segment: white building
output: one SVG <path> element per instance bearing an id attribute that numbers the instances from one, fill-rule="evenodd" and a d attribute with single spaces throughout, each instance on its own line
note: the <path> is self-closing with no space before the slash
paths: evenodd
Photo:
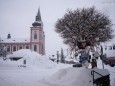
<path id="1" fill-rule="evenodd" d="M 109 42 L 107 42 L 102 45 L 103 47 L 103 53 L 107 55 L 107 57 L 115 57 L 115 46 L 114 41 L 115 43 L 114 39 Z"/>

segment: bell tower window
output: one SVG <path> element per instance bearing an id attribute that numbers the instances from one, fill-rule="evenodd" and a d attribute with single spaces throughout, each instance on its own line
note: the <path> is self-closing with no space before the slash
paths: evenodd
<path id="1" fill-rule="evenodd" d="M 34 33 L 34 39 L 37 39 L 37 33 Z"/>

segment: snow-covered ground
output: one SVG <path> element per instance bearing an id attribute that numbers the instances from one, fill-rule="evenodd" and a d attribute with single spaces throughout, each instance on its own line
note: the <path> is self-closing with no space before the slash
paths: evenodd
<path id="1" fill-rule="evenodd" d="M 28 67 L 30 66 L 24 67 L 17 67 L 19 66 L 19 62 L 17 65 L 17 62 L 4 61 L 0 61 L 0 86 L 42 86 L 40 85 L 39 84 L 39 80 L 43 79 L 44 78 L 48 77 L 55 73 L 58 69 L 58 66 L 56 70 L 56 68 L 51 68 L 50 69 L 49 64 L 42 64 L 44 65 L 43 67 L 45 68 L 35 67 L 34 65 L 32 69 L 32 66 Z"/>
<path id="2" fill-rule="evenodd" d="M 57 64 L 54 62 L 50 61 L 48 57 L 44 56 L 42 56 L 32 51 L 28 50 L 20 50 L 22 51 L 14 52 L 12 56 L 20 56 L 24 57 L 20 60 L 18 61 L 11 61 L 9 60 L 3 61 L 1 57 L 0 60 L 0 86 L 93 86 L 91 72 L 90 72 L 91 70 L 92 69 L 83 67 L 79 68 L 73 68 L 72 65 L 62 64 L 61 63 Z M 115 67 L 111 67 L 104 65 L 105 69 L 109 69 L 111 81 L 111 86 L 115 86 Z M 101 60 L 98 60 L 98 68 L 101 68 L 102 70 L 102 64 Z M 26 67 L 20 67 L 20 65 L 23 65 L 23 60 L 26 59 Z M 9 55 L 8 57 L 10 57 Z"/>

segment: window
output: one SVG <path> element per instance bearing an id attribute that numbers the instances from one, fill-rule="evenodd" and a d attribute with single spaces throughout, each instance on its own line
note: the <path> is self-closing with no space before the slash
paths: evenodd
<path id="1" fill-rule="evenodd" d="M 29 46 L 26 46 L 26 49 L 29 49 Z"/>
<path id="2" fill-rule="evenodd" d="M 16 51 L 16 46 L 13 46 L 13 51 Z"/>
<path id="3" fill-rule="evenodd" d="M 112 50 L 112 46 L 109 46 L 109 50 Z"/>
<path id="4" fill-rule="evenodd" d="M 34 51 L 37 51 L 37 45 L 34 45 Z"/>
<path id="5" fill-rule="evenodd" d="M 113 47 L 113 50 L 115 50 L 115 44 Z"/>
<path id="6" fill-rule="evenodd" d="M 37 39 L 37 33 L 34 33 L 34 39 Z"/>
<path id="7" fill-rule="evenodd" d="M 10 46 L 8 46 L 7 51 L 8 52 L 10 52 Z"/>
<path id="8" fill-rule="evenodd" d="M 19 46 L 19 49 L 22 49 L 22 46 Z"/>
<path id="9" fill-rule="evenodd" d="M 105 50 L 107 50 L 107 46 L 105 46 Z"/>

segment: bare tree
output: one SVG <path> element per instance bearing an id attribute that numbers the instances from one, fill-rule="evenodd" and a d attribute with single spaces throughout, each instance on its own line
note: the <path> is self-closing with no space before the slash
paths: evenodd
<path id="1" fill-rule="evenodd" d="M 111 27 L 112 26 L 111 21 L 108 16 L 95 9 L 95 7 L 93 7 L 89 8 L 77 9 L 73 11 L 72 10 L 68 10 L 65 14 L 63 18 L 59 19 L 58 20 L 55 26 L 56 27 L 55 31 L 60 34 L 60 36 L 64 39 L 64 43 L 68 45 L 72 48 L 74 49 L 77 45 L 78 47 L 78 42 L 84 39 L 89 42 L 91 42 L 91 40 L 97 38 L 97 37 L 99 38 L 99 42 L 104 42 L 109 40 L 113 38 L 113 34 L 112 33 L 113 31 Z"/>

